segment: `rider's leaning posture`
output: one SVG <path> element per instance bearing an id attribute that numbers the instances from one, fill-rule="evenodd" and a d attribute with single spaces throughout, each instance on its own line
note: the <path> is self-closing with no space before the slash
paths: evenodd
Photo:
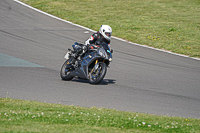
<path id="1" fill-rule="evenodd" d="M 78 57 L 86 52 L 87 48 L 92 48 L 91 45 L 92 44 L 98 45 L 99 44 L 103 43 L 103 42 L 108 44 L 110 47 L 110 41 L 112 32 L 112 28 L 108 25 L 101 25 L 100 30 L 97 32 L 91 35 L 91 36 L 87 41 L 86 39 L 85 44 L 74 43 L 76 44 L 74 45 L 73 46 L 73 47 L 76 52 L 74 59 L 72 60 L 70 64 L 76 63 L 75 62 Z"/>
<path id="2" fill-rule="evenodd" d="M 108 25 L 101 25 L 100 30 L 96 33 L 93 34 L 89 39 L 85 41 L 85 45 L 95 44 L 96 41 L 99 41 L 100 43 L 104 42 L 108 44 L 109 45 L 110 45 L 110 41 L 112 32 L 112 28 Z"/>

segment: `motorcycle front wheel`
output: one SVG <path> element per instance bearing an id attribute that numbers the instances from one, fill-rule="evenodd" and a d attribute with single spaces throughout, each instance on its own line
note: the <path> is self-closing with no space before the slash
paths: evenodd
<path id="1" fill-rule="evenodd" d="M 72 77 L 74 76 L 70 75 L 71 71 L 71 69 L 68 65 L 67 63 L 70 61 L 68 59 L 63 65 L 60 72 L 60 75 L 63 81 L 64 80 L 68 81 L 74 78 Z"/>
<path id="2" fill-rule="evenodd" d="M 101 62 L 99 62 L 98 68 L 92 72 L 89 73 L 89 80 L 90 84 L 97 84 L 101 82 L 105 76 L 106 74 L 107 68 L 105 63 Z"/>

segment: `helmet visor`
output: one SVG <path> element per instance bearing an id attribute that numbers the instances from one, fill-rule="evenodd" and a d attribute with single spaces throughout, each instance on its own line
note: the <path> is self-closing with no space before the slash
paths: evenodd
<path id="1" fill-rule="evenodd" d="M 109 32 L 105 32 L 105 34 L 109 37 L 111 37 L 111 33 Z"/>

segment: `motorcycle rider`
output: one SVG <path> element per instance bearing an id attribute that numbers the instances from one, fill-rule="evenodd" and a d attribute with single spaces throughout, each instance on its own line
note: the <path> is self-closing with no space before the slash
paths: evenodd
<path id="1" fill-rule="evenodd" d="M 76 60 L 79 56 L 84 54 L 87 50 L 88 49 L 93 49 L 93 45 L 92 47 L 91 44 L 99 45 L 99 44 L 103 43 L 103 42 L 108 44 L 109 48 L 110 46 L 110 41 L 112 32 L 112 28 L 108 25 L 101 25 L 100 30 L 97 32 L 91 35 L 91 36 L 87 41 L 86 39 L 85 44 L 81 44 L 76 42 L 73 46 L 73 48 L 75 51 L 76 52 L 74 58 L 71 62 L 70 64 L 74 64 Z"/>
<path id="2" fill-rule="evenodd" d="M 95 44 L 96 41 L 99 41 L 100 43 L 104 42 L 108 44 L 109 46 L 110 44 L 110 40 L 112 32 L 112 28 L 108 25 L 101 25 L 100 30 L 96 33 L 93 34 L 89 39 L 85 41 L 85 45 Z"/>

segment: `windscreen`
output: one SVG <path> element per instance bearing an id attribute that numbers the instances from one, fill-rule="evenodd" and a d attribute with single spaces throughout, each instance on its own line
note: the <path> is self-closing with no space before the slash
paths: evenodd
<path id="1" fill-rule="evenodd" d="M 101 45 L 105 50 L 108 55 L 108 58 L 112 58 L 112 54 L 109 47 L 107 43 L 102 43 Z"/>

